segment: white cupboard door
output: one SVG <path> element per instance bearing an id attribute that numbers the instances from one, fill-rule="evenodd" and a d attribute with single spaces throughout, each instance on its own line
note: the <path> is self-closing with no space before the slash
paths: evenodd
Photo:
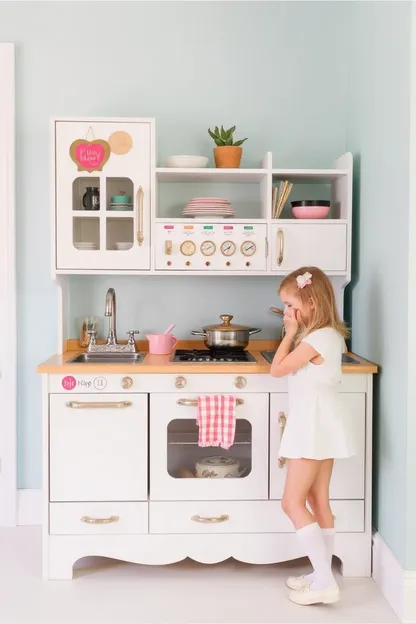
<path id="1" fill-rule="evenodd" d="M 84 395 L 80 394 L 69 395 L 51 394 L 49 403 L 50 417 L 50 445 L 49 449 L 50 475 L 50 500 L 54 502 L 133 501 L 147 500 L 147 424 L 148 402 L 147 395 L 131 394 Z"/>
<path id="2" fill-rule="evenodd" d="M 151 395 L 150 400 L 151 417 L 150 422 L 150 499 L 157 501 L 182 500 L 196 501 L 223 500 L 259 500 L 268 498 L 268 424 L 269 394 L 236 394 L 239 403 L 236 408 L 236 427 L 235 442 L 228 451 L 218 447 L 198 447 L 197 408 L 197 394 L 184 393 L 183 397 L 177 394 L 167 394 Z M 238 460 L 241 471 L 236 478 L 215 478 L 215 469 L 206 472 L 205 478 L 194 478 L 192 473 L 198 461 L 210 456 L 221 456 Z"/>
<path id="3" fill-rule="evenodd" d="M 347 268 L 347 228 L 345 224 L 300 224 L 272 225 L 271 245 L 272 255 L 271 263 L 272 271 L 281 272 L 292 272 L 302 266 L 316 266 L 326 272 L 344 272 Z"/>
<path id="4" fill-rule="evenodd" d="M 334 463 L 334 469 L 331 481 L 330 494 L 330 499 L 364 499 L 365 493 L 365 426 L 366 422 L 365 399 L 365 393 L 344 393 L 340 394 L 347 409 L 348 415 L 346 425 L 350 430 L 355 441 L 356 455 L 347 459 L 337 459 Z M 286 471 L 286 462 L 279 457 L 279 449 L 281 437 L 288 418 L 288 403 L 287 394 L 272 394 L 270 401 L 270 499 L 281 499 L 283 494 Z"/>
<path id="5" fill-rule="evenodd" d="M 55 161 L 56 257 L 57 270 L 83 270 L 87 271 L 102 270 L 150 270 L 151 171 L 152 155 L 152 123 L 148 120 L 133 122 L 105 122 L 89 121 L 55 121 L 55 143 L 56 157 Z M 126 141 L 126 148 L 119 144 L 114 149 L 124 151 L 131 146 L 124 154 L 111 153 L 108 160 L 103 166 L 102 171 L 80 171 L 70 155 L 70 145 L 78 139 L 104 140 L 113 145 L 114 136 Z M 121 197 L 127 197 L 123 205 Z"/>

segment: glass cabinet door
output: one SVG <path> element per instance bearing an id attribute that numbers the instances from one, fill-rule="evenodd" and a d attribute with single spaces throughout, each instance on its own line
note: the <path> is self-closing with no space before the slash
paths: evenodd
<path id="1" fill-rule="evenodd" d="M 151 123 L 145 121 L 123 123 L 58 121 L 55 125 L 56 170 L 55 175 L 56 197 L 56 266 L 58 270 L 150 270 L 151 146 Z M 84 163 L 78 160 L 79 152 L 73 152 L 77 141 L 87 147 L 97 145 L 101 148 L 100 140 L 107 146 L 104 159 L 98 169 L 90 171 L 83 170 Z M 123 145 L 120 141 L 120 137 L 128 141 Z"/>
<path id="2" fill-rule="evenodd" d="M 266 499 L 268 495 L 268 394 L 245 394 L 237 396 L 242 402 L 236 406 L 236 430 L 234 444 L 227 450 L 220 447 L 200 447 L 198 443 L 199 429 L 196 423 L 197 409 L 197 395 L 189 395 L 181 399 L 175 394 L 151 395 L 150 448 L 151 473 L 150 491 L 152 500 L 235 500 Z"/>

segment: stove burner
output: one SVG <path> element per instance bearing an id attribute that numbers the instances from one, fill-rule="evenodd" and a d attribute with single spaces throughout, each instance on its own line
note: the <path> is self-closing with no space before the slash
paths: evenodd
<path id="1" fill-rule="evenodd" d="M 248 352 L 244 350 L 184 350 L 178 349 L 175 354 L 172 361 L 176 362 L 221 363 L 256 363 L 255 358 Z"/>

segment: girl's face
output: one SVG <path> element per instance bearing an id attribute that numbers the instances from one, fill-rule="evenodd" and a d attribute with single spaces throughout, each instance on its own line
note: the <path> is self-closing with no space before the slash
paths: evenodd
<path id="1" fill-rule="evenodd" d="M 301 298 L 292 292 L 285 290 L 281 290 L 280 295 L 281 299 L 284 305 L 284 314 L 289 317 L 295 316 L 298 321 L 302 321 L 303 324 L 306 324 L 310 314 L 312 307 L 310 303 L 306 303 L 302 302 Z M 295 314 L 297 310 L 298 314 Z"/>

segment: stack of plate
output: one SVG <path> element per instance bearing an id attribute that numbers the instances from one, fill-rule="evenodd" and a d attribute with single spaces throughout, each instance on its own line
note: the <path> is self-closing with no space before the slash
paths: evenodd
<path id="1" fill-rule="evenodd" d="M 97 250 L 98 248 L 98 244 L 91 242 L 75 242 L 74 245 L 76 249 L 85 251 L 88 250 Z"/>
<path id="2" fill-rule="evenodd" d="M 116 242 L 115 245 L 115 249 L 118 250 L 128 250 L 132 248 L 133 244 L 132 242 Z"/>
<path id="3" fill-rule="evenodd" d="M 133 203 L 127 203 L 111 202 L 110 205 L 110 210 L 123 211 L 132 211 L 133 209 Z"/>
<path id="4" fill-rule="evenodd" d="M 218 218 L 235 217 L 235 211 L 227 199 L 212 197 L 199 197 L 191 200 L 183 210 L 183 216 L 190 217 L 213 218 Z"/>

